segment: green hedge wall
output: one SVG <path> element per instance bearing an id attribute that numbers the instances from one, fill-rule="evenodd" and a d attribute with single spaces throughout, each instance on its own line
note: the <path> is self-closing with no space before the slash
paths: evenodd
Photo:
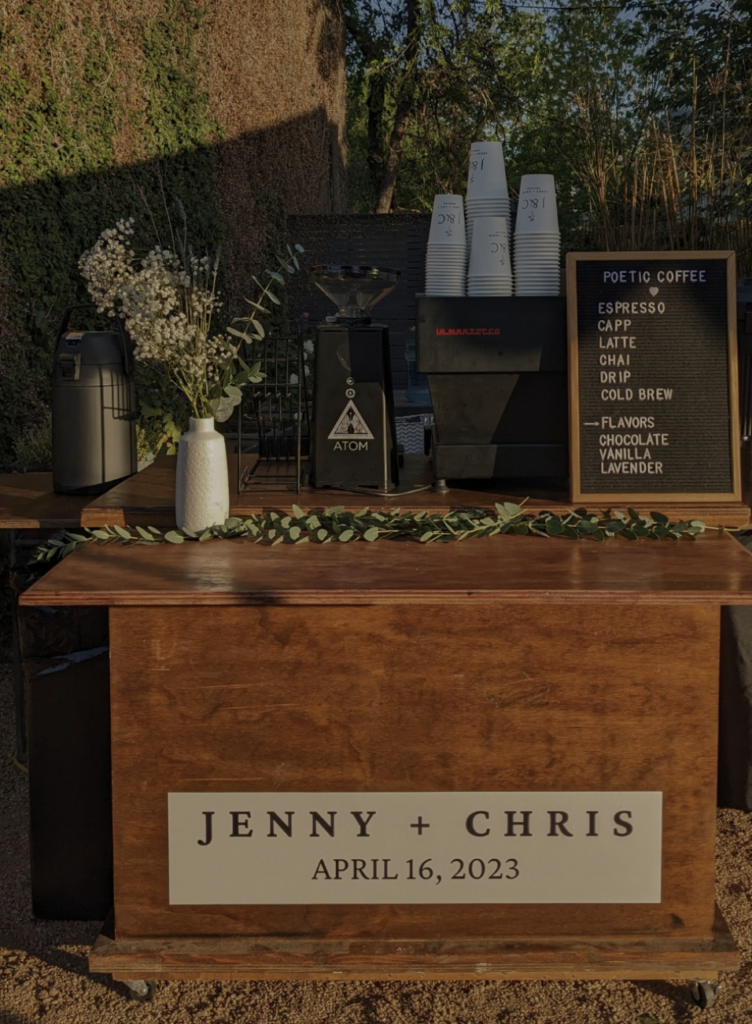
<path id="1" fill-rule="evenodd" d="M 144 244 L 152 238 L 147 207 L 164 229 L 164 205 L 177 195 L 186 208 L 195 247 L 216 246 L 225 234 L 214 185 L 216 143 L 222 134 L 211 115 L 201 72 L 206 66 L 205 12 L 191 0 L 32 0 L 0 7 L 0 393 L 0 472 L 8 471 L 15 463 L 44 462 L 45 436 L 49 436 L 49 383 L 56 328 L 67 305 L 87 300 L 76 266 L 79 255 L 94 242 L 100 230 L 131 214 L 144 229 Z"/>

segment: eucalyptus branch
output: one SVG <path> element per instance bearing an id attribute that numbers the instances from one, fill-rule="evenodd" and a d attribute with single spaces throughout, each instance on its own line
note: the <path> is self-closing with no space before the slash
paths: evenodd
<path id="1" fill-rule="evenodd" d="M 547 511 L 527 512 L 522 505 L 505 502 L 495 504 L 494 509 L 458 508 L 442 512 L 403 512 L 399 509 L 347 511 L 341 506 L 305 511 L 295 504 L 290 512 L 271 510 L 244 518 L 233 517 L 198 534 L 187 530 L 112 526 L 64 532 L 38 545 L 30 564 L 53 563 L 90 543 L 147 545 L 241 538 L 267 545 L 363 541 L 372 542 L 382 539 L 431 543 L 445 543 L 498 535 L 537 536 L 544 538 L 585 539 L 600 541 L 616 537 L 631 540 L 692 539 L 709 528 L 700 520 L 673 522 L 665 515 L 656 511 L 644 516 L 632 509 L 589 514 L 583 510 L 554 513 Z"/>

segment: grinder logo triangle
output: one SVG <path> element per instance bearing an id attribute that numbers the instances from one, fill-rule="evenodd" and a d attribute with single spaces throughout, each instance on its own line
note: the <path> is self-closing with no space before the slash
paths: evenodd
<path id="1" fill-rule="evenodd" d="M 328 439 L 336 440 L 345 438 L 363 440 L 372 440 L 374 436 L 352 400 L 349 400 L 343 412 L 328 435 Z"/>

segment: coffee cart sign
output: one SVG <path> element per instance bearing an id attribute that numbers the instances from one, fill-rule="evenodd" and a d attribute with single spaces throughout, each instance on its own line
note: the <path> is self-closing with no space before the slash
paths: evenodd
<path id="1" fill-rule="evenodd" d="M 567 257 L 567 296 L 569 347 L 571 500 L 608 502 L 649 499 L 721 501 L 741 498 L 736 332 L 736 288 L 733 252 L 672 253 L 570 253 Z"/>
<path id="2" fill-rule="evenodd" d="M 661 899 L 662 793 L 656 792 L 274 793 L 168 793 L 169 863 L 169 898 L 172 905 L 313 904 L 659 903 Z"/>

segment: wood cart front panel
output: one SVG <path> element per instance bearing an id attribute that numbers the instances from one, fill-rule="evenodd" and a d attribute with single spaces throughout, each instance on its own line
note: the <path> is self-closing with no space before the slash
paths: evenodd
<path id="1" fill-rule="evenodd" d="M 702 604 L 625 605 L 546 602 L 522 604 L 500 601 L 364 606 L 112 607 L 110 613 L 116 937 L 249 936 L 312 940 L 457 940 L 547 936 L 665 936 L 669 941 L 712 938 L 719 608 Z M 664 808 L 662 900 L 661 904 L 519 905 L 170 906 L 168 894 L 167 793 L 174 792 L 606 791 L 661 790 Z"/>

